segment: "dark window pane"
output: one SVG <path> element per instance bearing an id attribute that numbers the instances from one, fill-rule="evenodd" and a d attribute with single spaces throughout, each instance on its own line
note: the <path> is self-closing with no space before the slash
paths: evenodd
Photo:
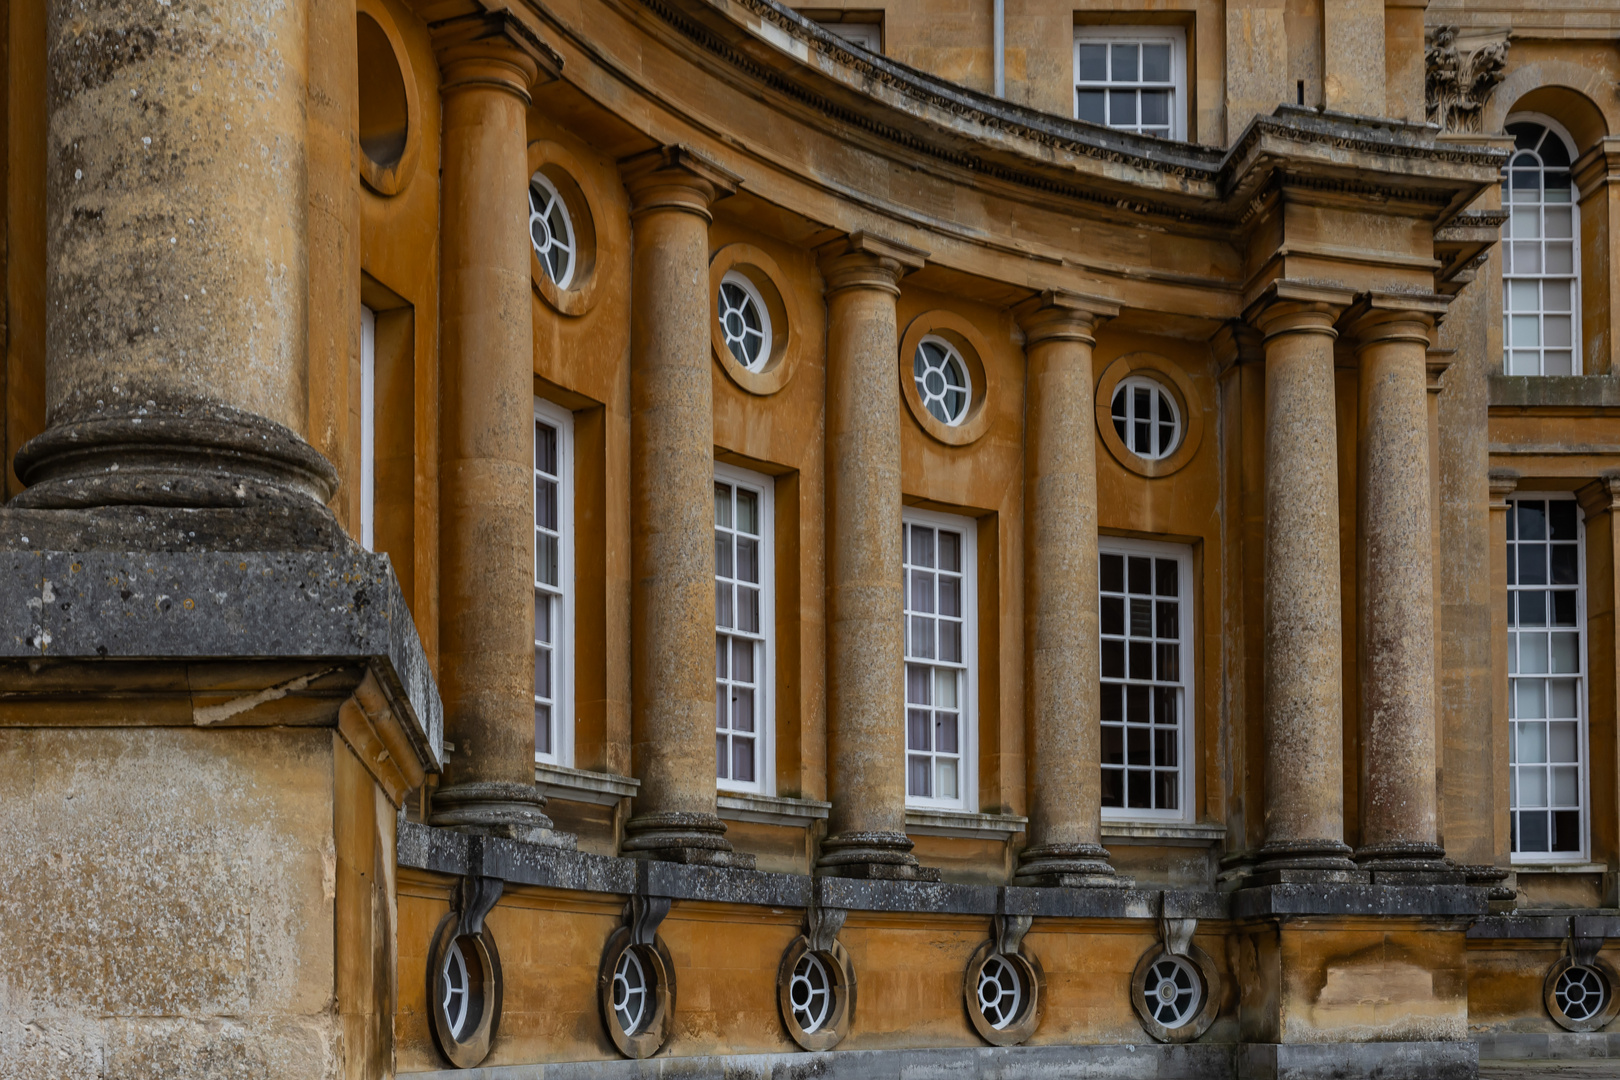
<path id="1" fill-rule="evenodd" d="M 1177 764 L 1177 732 L 1173 729 L 1155 729 L 1153 734 L 1155 763 L 1157 766 L 1174 768 Z"/>
<path id="2" fill-rule="evenodd" d="M 1128 444 L 1128 438 L 1125 420 L 1116 416 L 1114 423 L 1117 434 L 1121 441 Z"/>
<path id="3" fill-rule="evenodd" d="M 958 716 L 954 713 L 938 713 L 935 719 L 935 731 L 936 737 L 935 750 L 942 753 L 955 754 L 959 752 L 957 735 L 958 731 Z"/>
<path id="4" fill-rule="evenodd" d="M 1516 592 L 1509 591 L 1507 595 L 1508 611 L 1508 626 L 1517 626 L 1517 606 L 1516 602 L 1517 596 Z"/>
<path id="5" fill-rule="evenodd" d="M 1146 766 L 1151 764 L 1150 754 L 1151 750 L 1150 735 L 1152 729 L 1144 728 L 1127 727 L 1125 730 L 1127 743 L 1127 764 Z"/>
<path id="6" fill-rule="evenodd" d="M 1560 500 L 1549 503 L 1549 523 L 1552 540 L 1573 541 L 1577 540 L 1576 527 L 1576 503 L 1571 500 Z"/>
<path id="7" fill-rule="evenodd" d="M 1155 82 L 1170 82 L 1170 65 L 1171 45 L 1167 44 L 1143 44 L 1142 49 L 1142 77 L 1144 81 Z"/>
<path id="8" fill-rule="evenodd" d="M 1545 502 L 1538 500 L 1530 500 L 1517 502 L 1518 540 L 1546 540 Z"/>
<path id="9" fill-rule="evenodd" d="M 1149 724 L 1149 705 L 1151 688 L 1146 686 L 1133 685 L 1126 688 L 1127 693 L 1126 702 L 1126 721 L 1133 724 Z"/>
<path id="10" fill-rule="evenodd" d="M 1132 598 L 1130 602 L 1130 636 L 1137 638 L 1153 638 L 1152 616 L 1153 612 L 1153 602 L 1149 600 Z"/>
<path id="11" fill-rule="evenodd" d="M 1517 811 L 1519 822 L 1519 851 L 1532 853 L 1549 851 L 1549 827 L 1547 811 Z"/>
<path id="12" fill-rule="evenodd" d="M 1560 543 L 1551 545 L 1550 562 L 1551 583 L 1557 585 L 1569 585 L 1578 584 L 1577 545 Z"/>
<path id="13" fill-rule="evenodd" d="M 535 465 L 538 471 L 553 475 L 557 474 L 557 431 L 548 425 L 536 423 Z"/>
<path id="14" fill-rule="evenodd" d="M 1102 805 L 1113 808 L 1123 808 L 1124 802 L 1123 794 L 1124 782 L 1124 775 L 1121 770 L 1113 769 L 1104 769 L 1102 773 Z"/>
<path id="15" fill-rule="evenodd" d="M 1109 91 L 1109 103 L 1110 125 L 1132 125 L 1136 124 L 1137 94 L 1136 90 L 1119 91 Z"/>
<path id="16" fill-rule="evenodd" d="M 1079 80 L 1084 81 L 1107 81 L 1107 45 L 1099 44 L 1081 44 L 1079 48 Z"/>
<path id="17" fill-rule="evenodd" d="M 1158 809 L 1176 809 L 1178 802 L 1178 775 L 1173 771 L 1156 771 L 1154 775 L 1155 779 L 1155 804 Z"/>
<path id="18" fill-rule="evenodd" d="M 1574 626 L 1576 622 L 1576 594 L 1572 591 L 1559 591 L 1552 593 L 1552 625 L 1561 626 Z"/>
<path id="19" fill-rule="evenodd" d="M 1101 90 L 1079 90 L 1077 116 L 1080 120 L 1102 125 L 1106 125 L 1106 92 Z"/>
<path id="20" fill-rule="evenodd" d="M 1175 560 L 1167 559 L 1156 559 L 1155 564 L 1157 594 L 1162 597 L 1178 597 L 1179 579 L 1179 566 Z"/>
<path id="21" fill-rule="evenodd" d="M 1169 106 L 1170 92 L 1166 90 L 1144 90 L 1141 95 L 1142 124 L 1163 126 L 1169 123 Z"/>
<path id="22" fill-rule="evenodd" d="M 1139 77 L 1138 55 L 1139 45 L 1135 43 L 1122 43 L 1112 45 L 1112 65 L 1111 80 L 1115 82 L 1125 82 L 1136 81 Z"/>
<path id="23" fill-rule="evenodd" d="M 908 711 L 907 736 L 907 748 L 914 750 L 930 750 L 929 742 L 930 728 L 930 714 L 929 710 L 912 709 Z"/>
<path id="24" fill-rule="evenodd" d="M 1105 722 L 1117 722 L 1122 718 L 1123 698 L 1123 687 L 1116 683 L 1102 683 L 1101 688 L 1101 719 Z"/>
<path id="25" fill-rule="evenodd" d="M 1516 625 L 1530 627 L 1546 625 L 1546 594 L 1539 590 L 1518 592 L 1518 620 Z"/>
<path id="26" fill-rule="evenodd" d="M 1156 604 L 1156 619 L 1155 634 L 1158 638 L 1172 641 L 1179 640 L 1179 604 L 1175 602 L 1165 602 L 1161 601 Z"/>
<path id="27" fill-rule="evenodd" d="M 1531 585 L 1546 584 L 1547 580 L 1546 552 L 1547 544 L 1520 544 L 1518 550 L 1518 585 Z"/>
<path id="28" fill-rule="evenodd" d="M 1101 625 L 1101 633 L 1111 635 L 1123 635 L 1125 631 L 1124 626 L 1124 602 L 1121 598 L 1104 596 L 1100 603 Z"/>
<path id="29" fill-rule="evenodd" d="M 1134 642 L 1130 642 L 1130 677 L 1134 679 L 1149 680 L 1153 679 L 1152 664 L 1152 656 L 1153 646 L 1151 642 Z"/>
<path id="30" fill-rule="evenodd" d="M 1137 421 L 1133 426 L 1134 438 L 1130 446 L 1131 451 L 1144 456 L 1154 454 L 1152 443 L 1152 424 L 1145 421 Z"/>
<path id="31" fill-rule="evenodd" d="M 1174 725 L 1177 721 L 1176 692 L 1173 688 L 1157 687 L 1154 690 L 1154 723 L 1161 725 Z"/>
<path id="32" fill-rule="evenodd" d="M 1157 677 L 1159 681 L 1176 681 L 1180 679 L 1179 660 L 1180 645 L 1170 643 L 1162 643 L 1155 646 L 1157 653 Z"/>
<path id="33" fill-rule="evenodd" d="M 1507 576 L 1507 584 L 1511 586 L 1517 584 L 1517 560 L 1515 554 L 1516 546 L 1509 543 L 1506 562 Z"/>
<path id="34" fill-rule="evenodd" d="M 926 568 L 932 568 L 934 564 L 933 550 L 934 546 L 934 533 L 932 529 L 914 525 L 911 530 L 912 534 L 912 556 L 911 561 L 913 565 Z"/>
<path id="35" fill-rule="evenodd" d="M 1100 558 L 1100 589 L 1105 592 L 1124 593 L 1124 583 L 1124 560 L 1123 556 L 1112 554 L 1102 554 Z"/>
<path id="36" fill-rule="evenodd" d="M 1133 594 L 1152 595 L 1152 589 L 1150 576 L 1152 560 L 1142 557 L 1130 557 L 1129 561 L 1129 592 Z"/>
<path id="37" fill-rule="evenodd" d="M 942 530 L 939 534 L 939 568 L 954 573 L 961 572 L 960 561 L 961 538 L 959 533 Z"/>
<path id="38" fill-rule="evenodd" d="M 1552 811 L 1552 835 L 1551 850 L 1558 852 L 1577 852 L 1581 849 L 1579 811 Z"/>
<path id="39" fill-rule="evenodd" d="M 1133 770 L 1128 773 L 1128 807 L 1133 808 L 1151 808 L 1151 782 L 1152 772 L 1144 770 Z"/>
<path id="40" fill-rule="evenodd" d="M 1105 678 L 1124 678 L 1125 674 L 1124 653 L 1124 642 L 1117 640 L 1103 640 L 1100 645 L 1101 675 Z"/>
<path id="41" fill-rule="evenodd" d="M 1104 725 L 1102 729 L 1101 748 L 1101 760 L 1103 764 L 1124 765 L 1124 728 L 1113 725 Z"/>
<path id="42" fill-rule="evenodd" d="M 550 719 L 550 705 L 536 705 L 534 709 L 534 716 L 536 752 L 548 754 L 552 752 L 551 728 Z"/>
<path id="43" fill-rule="evenodd" d="M 733 767 L 732 778 L 741 782 L 753 782 L 755 778 L 754 773 L 753 751 L 754 739 L 734 739 L 733 746 Z"/>
<path id="44" fill-rule="evenodd" d="M 725 735 L 716 735 L 716 770 L 718 779 L 729 779 L 728 768 L 728 741 Z"/>

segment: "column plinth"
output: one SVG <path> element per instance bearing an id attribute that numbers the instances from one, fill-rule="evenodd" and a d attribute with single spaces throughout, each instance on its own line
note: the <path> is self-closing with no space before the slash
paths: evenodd
<path id="1" fill-rule="evenodd" d="M 1265 459 L 1266 479 L 1264 740 L 1266 749 L 1264 835 L 1256 869 L 1259 878 L 1353 880 L 1358 876 L 1343 832 L 1341 594 L 1334 363 L 1335 322 L 1343 306 L 1322 298 L 1294 298 L 1282 289 L 1252 320 L 1264 334 L 1266 388 Z"/>
<path id="2" fill-rule="evenodd" d="M 1428 552 L 1433 541 L 1429 457 L 1427 356 L 1434 313 L 1403 298 L 1387 305 L 1375 297 L 1351 323 L 1360 368 L 1358 393 L 1359 453 L 1358 476 L 1361 783 L 1361 844 L 1354 857 L 1379 878 L 1403 879 L 1452 872 L 1439 842 L 1435 715 L 1434 594 L 1433 561 L 1417 555 Z"/>
<path id="3" fill-rule="evenodd" d="M 1015 882 L 1021 885 L 1068 886 L 1124 886 L 1101 843 L 1101 799 L 1097 580 L 1098 568 L 1093 351 L 1095 327 L 1119 311 L 1110 301 L 1049 291 L 1018 310 L 1026 336 L 1025 509 L 1027 724 L 1030 752 L 1030 844 L 1021 852 Z"/>
<path id="4" fill-rule="evenodd" d="M 531 322 L 526 113 L 533 84 L 556 75 L 557 60 L 511 16 L 500 13 L 450 21 L 434 30 L 443 94 L 441 361 L 441 688 L 450 753 L 430 817 L 433 824 L 568 847 L 573 838 L 554 833 L 534 774 L 533 681 L 533 340 Z"/>
<path id="5" fill-rule="evenodd" d="M 683 147 L 666 147 L 621 163 L 632 202 L 633 239 L 631 408 L 632 474 L 632 766 L 641 783 L 621 850 L 636 857 L 691 863 L 751 866 L 752 859 L 734 853 L 716 810 L 714 636 L 713 414 L 710 349 L 709 238 L 710 204 L 736 190 L 737 178 Z"/>
<path id="6" fill-rule="evenodd" d="M 896 304 L 901 276 L 923 265 L 926 253 L 864 234 L 855 234 L 824 247 L 820 255 L 828 306 L 827 387 L 827 527 L 828 711 L 830 834 L 821 847 L 820 872 L 844 876 L 907 879 L 938 876 L 919 866 L 905 831 L 904 650 L 901 490 Z"/>

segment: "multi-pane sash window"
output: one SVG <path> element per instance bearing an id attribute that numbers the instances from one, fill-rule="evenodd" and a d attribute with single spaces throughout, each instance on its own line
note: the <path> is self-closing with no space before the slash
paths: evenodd
<path id="1" fill-rule="evenodd" d="M 906 787 L 908 804 L 923 807 L 967 808 L 973 784 L 972 749 L 976 610 L 974 586 L 974 523 L 967 519 L 908 510 L 903 523 L 903 558 L 905 579 Z"/>
<path id="2" fill-rule="evenodd" d="M 1105 816 L 1116 818 L 1184 819 L 1187 815 L 1192 776 L 1188 760 L 1188 715 L 1192 670 L 1192 635 L 1190 593 L 1190 559 L 1186 548 L 1168 544 L 1105 538 L 1099 545 L 1102 805 Z"/>
<path id="3" fill-rule="evenodd" d="M 534 435 L 535 548 L 534 613 L 534 696 L 535 750 L 537 759 L 566 765 L 572 757 L 572 729 L 569 691 L 573 657 L 568 644 L 572 621 L 573 566 L 572 561 L 572 414 L 548 402 L 536 399 Z"/>
<path id="4" fill-rule="evenodd" d="M 1510 215 L 1504 231 L 1503 258 L 1505 372 L 1510 375 L 1569 375 L 1582 373 L 1578 343 L 1579 303 L 1578 205 L 1570 172 L 1572 149 L 1560 133 L 1543 124 L 1527 120 L 1506 124 L 1507 132 L 1515 138 L 1515 150 L 1504 173 L 1503 205 Z"/>
<path id="5" fill-rule="evenodd" d="M 1184 31 L 1171 27 L 1083 27 L 1075 28 L 1076 118 L 1117 129 L 1176 139 L 1185 138 L 1185 88 Z"/>
<path id="6" fill-rule="evenodd" d="M 772 705 L 773 572 L 772 488 L 770 478 L 717 463 L 715 467 L 714 497 L 716 658 L 716 769 L 719 788 L 769 794 L 773 779 L 770 753 Z"/>
<path id="7" fill-rule="evenodd" d="M 1509 501 L 1507 541 L 1511 841 L 1515 861 L 1574 861 L 1584 858 L 1587 768 L 1582 527 L 1575 501 L 1571 497 L 1527 495 Z"/>

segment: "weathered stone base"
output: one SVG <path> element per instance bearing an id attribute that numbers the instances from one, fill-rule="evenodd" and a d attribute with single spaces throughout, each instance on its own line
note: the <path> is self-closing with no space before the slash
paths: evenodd
<path id="1" fill-rule="evenodd" d="M 1478 1073 L 1475 1043 L 1403 1042 L 1295 1046 L 1206 1044 L 1170 1045 L 1153 1044 L 1037 1046 L 706 1056 L 543 1064 L 410 1074 L 417 1080 L 667 1080 L 725 1075 L 729 1080 L 780 1080 L 784 1077 L 813 1076 L 820 1080 L 920 1080 L 982 1078 L 1013 1080 L 1139 1080 L 1296 1080 L 1472 1080 Z"/>

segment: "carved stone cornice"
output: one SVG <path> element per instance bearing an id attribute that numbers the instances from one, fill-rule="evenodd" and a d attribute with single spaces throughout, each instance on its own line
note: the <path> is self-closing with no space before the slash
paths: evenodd
<path id="1" fill-rule="evenodd" d="M 1484 107 L 1495 88 L 1502 81 L 1511 34 L 1509 29 L 1463 30 L 1454 25 L 1431 26 L 1425 31 L 1426 89 L 1426 114 L 1428 122 L 1448 133 L 1474 133 L 1480 131 Z"/>
<path id="2" fill-rule="evenodd" d="M 1576 498 L 1586 518 L 1590 519 L 1599 514 L 1620 512 L 1620 472 L 1606 472 L 1590 483 L 1577 490 Z"/>
<path id="3" fill-rule="evenodd" d="M 1488 471 L 1489 504 L 1491 509 L 1505 511 L 1508 507 L 1508 500 L 1518 488 L 1521 476 L 1516 470 L 1504 468 L 1493 468 Z"/>

